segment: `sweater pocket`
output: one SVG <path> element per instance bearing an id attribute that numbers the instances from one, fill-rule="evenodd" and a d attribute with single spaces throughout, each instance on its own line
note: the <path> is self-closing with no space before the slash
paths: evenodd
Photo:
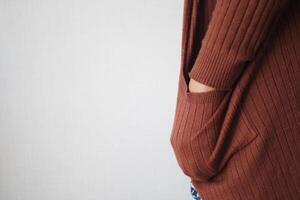
<path id="1" fill-rule="evenodd" d="M 217 174 L 225 165 L 232 155 L 243 148 L 253 140 L 257 135 L 250 127 L 249 122 L 241 110 L 239 105 L 235 106 L 235 101 L 231 102 L 232 91 L 218 90 L 213 90 L 208 92 L 198 93 L 192 93 L 187 90 L 187 84 L 181 72 L 179 82 L 175 113 L 171 132 L 170 141 L 178 163 L 184 174 L 198 181 L 207 181 Z"/>

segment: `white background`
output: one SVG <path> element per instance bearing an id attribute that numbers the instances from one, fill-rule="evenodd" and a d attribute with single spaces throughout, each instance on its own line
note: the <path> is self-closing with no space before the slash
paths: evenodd
<path id="1" fill-rule="evenodd" d="M 183 2 L 179 0 L 133 0 L 129 1 L 95 0 L 0 0 L 0 179 L 0 200 L 165 200 L 182 200 L 189 199 L 189 180 L 179 168 L 169 140 L 175 106 L 180 56 Z"/>

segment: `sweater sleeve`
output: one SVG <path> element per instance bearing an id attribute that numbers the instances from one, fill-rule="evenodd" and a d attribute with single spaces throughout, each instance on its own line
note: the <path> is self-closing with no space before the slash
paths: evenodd
<path id="1" fill-rule="evenodd" d="M 202 40 L 202 44 L 192 68 L 189 74 L 190 77 L 199 82 L 218 89 L 231 90 L 234 83 L 242 71 L 246 62 L 252 60 L 257 50 L 273 27 L 290 0 L 218 0 L 213 11 L 207 30 Z"/>

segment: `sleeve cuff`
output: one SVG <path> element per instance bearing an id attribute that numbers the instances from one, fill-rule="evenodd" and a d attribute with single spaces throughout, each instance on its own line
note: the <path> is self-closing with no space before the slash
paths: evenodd
<path id="1" fill-rule="evenodd" d="M 212 50 L 205 48 L 201 48 L 199 53 L 193 66 L 189 74 L 190 78 L 195 80 L 206 85 L 213 87 L 220 90 L 231 90 L 234 83 L 240 74 L 243 68 L 243 64 L 245 63 L 245 59 L 238 58 L 236 54 L 234 54 L 232 50 L 227 53 L 219 52 L 213 52 Z"/>

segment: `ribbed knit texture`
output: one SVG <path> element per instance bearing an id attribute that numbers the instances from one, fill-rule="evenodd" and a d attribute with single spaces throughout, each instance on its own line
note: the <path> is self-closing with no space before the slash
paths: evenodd
<path id="1" fill-rule="evenodd" d="M 197 191 L 204 200 L 269 200 L 277 199 L 300 200 L 300 24 L 300 0 L 184 0 L 181 59 L 175 115 L 170 140 L 178 163 L 184 174 L 190 177 Z M 192 93 L 187 89 L 190 78 L 216 88 L 216 90 L 202 93 Z"/>

